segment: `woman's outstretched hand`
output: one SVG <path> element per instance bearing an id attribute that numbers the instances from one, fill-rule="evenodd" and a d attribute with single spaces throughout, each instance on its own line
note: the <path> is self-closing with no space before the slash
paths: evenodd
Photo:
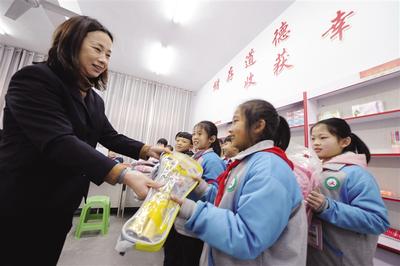
<path id="1" fill-rule="evenodd" d="M 148 158 L 149 157 L 152 157 L 158 159 L 159 159 L 161 154 L 165 152 L 169 153 L 173 152 L 170 149 L 158 146 L 151 146 L 147 153 Z"/>
<path id="2" fill-rule="evenodd" d="M 130 187 L 136 194 L 138 198 L 142 200 L 146 197 L 148 193 L 150 188 L 159 188 L 163 186 L 163 184 L 158 183 L 153 180 L 149 177 L 142 173 L 138 171 L 129 171 L 125 174 L 124 178 L 123 183 Z"/>

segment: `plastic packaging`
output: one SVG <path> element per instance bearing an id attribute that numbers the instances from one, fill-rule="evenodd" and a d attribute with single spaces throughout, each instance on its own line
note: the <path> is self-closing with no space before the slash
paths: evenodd
<path id="1" fill-rule="evenodd" d="M 286 151 L 288 158 L 293 162 L 294 166 L 294 172 L 295 176 L 300 188 L 304 199 L 306 198 L 311 191 L 318 189 L 319 185 L 319 176 L 322 172 L 322 164 L 316 153 L 312 149 L 296 144 L 289 147 Z M 306 205 L 307 216 L 309 225 L 311 222 L 312 214 L 312 210 Z"/>
<path id="2" fill-rule="evenodd" d="M 148 251 L 158 251 L 162 246 L 172 226 L 180 207 L 179 205 L 170 199 L 170 195 L 172 194 L 180 198 L 186 197 L 194 188 L 197 184 L 196 178 L 201 178 L 203 170 L 201 166 L 198 162 L 186 155 L 178 152 L 169 153 L 163 154 L 160 160 L 160 165 L 156 176 L 155 181 L 166 185 L 158 189 L 151 189 L 138 211 L 124 224 L 120 238 L 116 248 L 118 251 L 123 252 L 128 248 L 132 246 L 139 250 Z"/>

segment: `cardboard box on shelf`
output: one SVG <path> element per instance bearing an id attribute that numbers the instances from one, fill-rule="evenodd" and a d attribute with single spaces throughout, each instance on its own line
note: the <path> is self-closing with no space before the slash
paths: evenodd
<path id="1" fill-rule="evenodd" d="M 304 109 L 299 109 L 301 110 L 291 111 L 286 112 L 286 117 L 285 117 L 290 127 L 295 126 L 303 125 L 304 123 Z"/>
<path id="2" fill-rule="evenodd" d="M 304 123 L 304 110 L 302 109 L 298 110 L 297 110 L 293 112 L 294 116 L 293 114 L 294 120 L 294 125 L 296 126 L 305 124 Z"/>
<path id="3" fill-rule="evenodd" d="M 293 126 L 294 124 L 294 113 L 292 111 L 288 111 L 287 113 L 286 111 L 286 117 L 285 117 L 289 126 Z"/>
<path id="4" fill-rule="evenodd" d="M 340 118 L 341 116 L 339 111 L 337 110 L 333 110 L 335 111 L 327 111 L 323 112 L 318 115 L 318 121 L 320 121 L 326 119 L 335 117 L 336 118 Z"/>
<path id="5" fill-rule="evenodd" d="M 392 150 L 395 152 L 400 152 L 400 131 L 399 129 L 395 129 L 391 131 L 391 142 Z"/>
<path id="6" fill-rule="evenodd" d="M 383 102 L 379 100 L 380 101 L 374 101 L 362 104 L 352 106 L 352 114 L 354 117 L 371 114 L 383 112 L 384 111 Z"/>

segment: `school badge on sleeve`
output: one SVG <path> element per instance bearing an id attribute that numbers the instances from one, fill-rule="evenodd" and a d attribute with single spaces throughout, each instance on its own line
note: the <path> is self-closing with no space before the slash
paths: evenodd
<path id="1" fill-rule="evenodd" d="M 340 185 L 340 181 L 335 177 L 331 176 L 331 177 L 326 178 L 324 182 L 324 186 L 328 189 L 330 190 L 334 190 L 338 189 Z"/>

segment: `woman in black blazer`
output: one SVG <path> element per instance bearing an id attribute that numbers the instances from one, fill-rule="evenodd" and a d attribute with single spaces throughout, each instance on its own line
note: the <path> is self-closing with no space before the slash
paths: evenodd
<path id="1" fill-rule="evenodd" d="M 165 149 L 147 145 L 117 133 L 105 115 L 103 101 L 93 89 L 106 89 L 108 66 L 113 38 L 110 32 L 96 20 L 85 16 L 77 16 L 66 21 L 58 27 L 54 33 L 52 46 L 49 51 L 47 62 L 28 66 L 15 73 L 10 82 L 4 110 L 4 138 L 0 144 L 0 238 L 1 245 L 0 260 L 2 265 L 56 265 L 67 234 L 71 228 L 73 215 L 88 191 L 90 180 L 99 186 L 105 181 L 110 184 L 123 183 L 132 188 L 140 198 L 144 198 L 150 187 L 159 186 L 143 174 L 129 170 L 96 150 L 96 144 L 100 143 L 107 148 L 135 159 L 154 157 L 158 158 Z"/>

